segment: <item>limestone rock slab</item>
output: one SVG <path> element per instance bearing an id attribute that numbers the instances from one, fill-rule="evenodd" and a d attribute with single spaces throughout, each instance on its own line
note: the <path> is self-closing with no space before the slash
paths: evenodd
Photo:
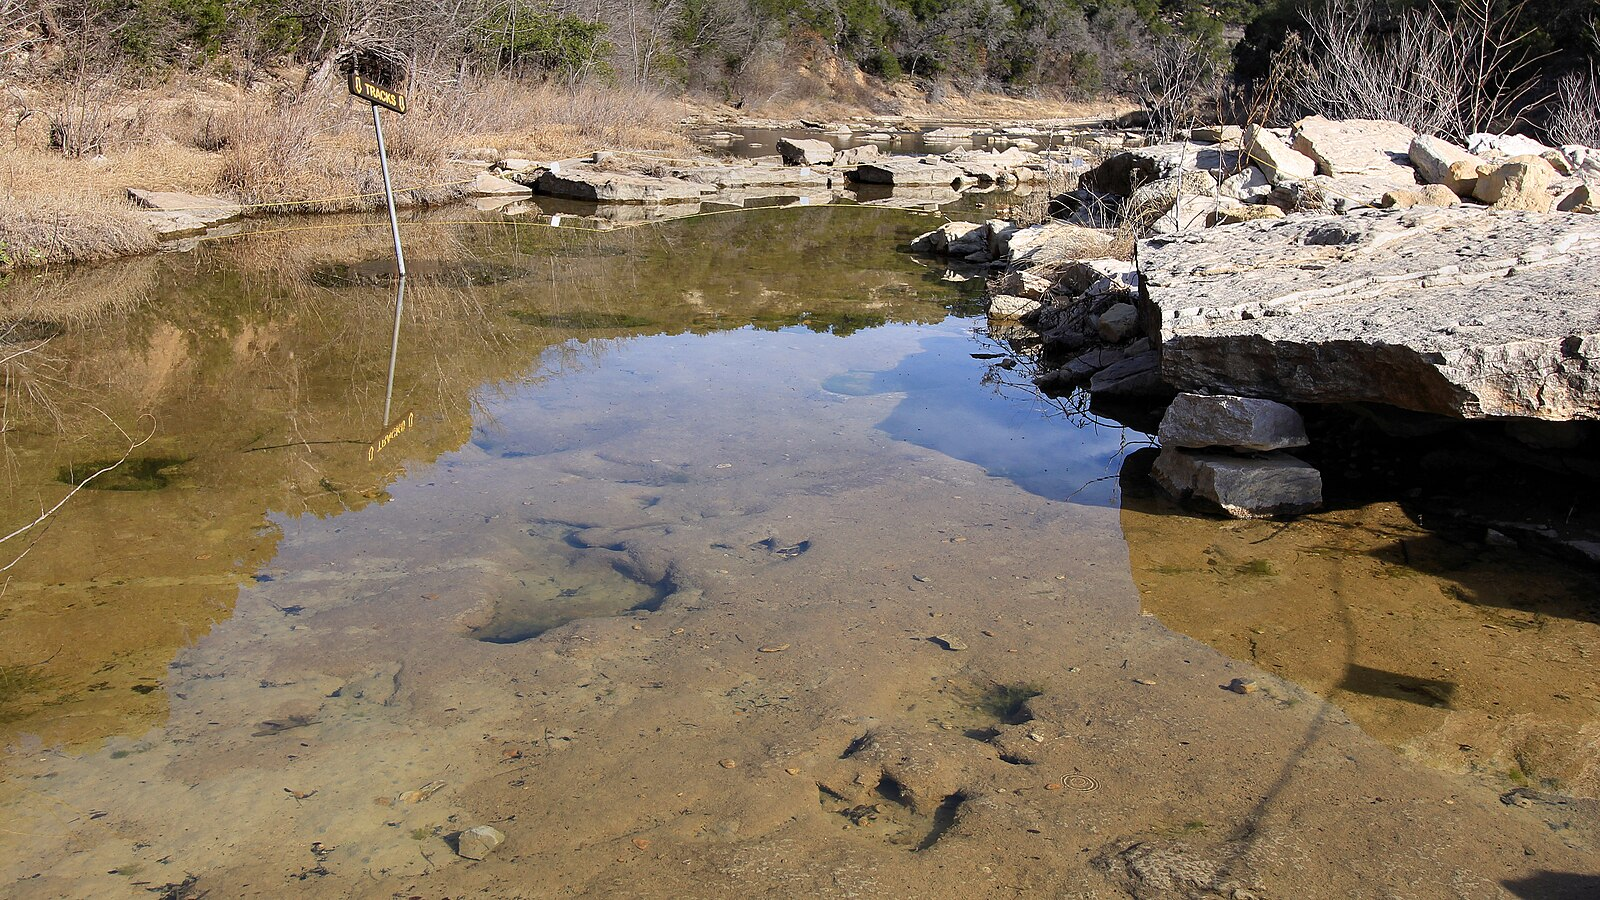
<path id="1" fill-rule="evenodd" d="M 1158 436 L 1163 446 L 1190 448 L 1221 447 L 1261 451 L 1301 447 L 1309 443 L 1302 418 L 1293 408 L 1270 400 L 1224 395 L 1210 396 L 1181 392 L 1169 406 L 1159 426 Z"/>
<path id="2" fill-rule="evenodd" d="M 177 192 L 153 191 L 129 188 L 126 193 L 135 204 L 147 210 L 145 217 L 160 240 L 168 240 L 203 233 L 211 228 L 240 218 L 244 211 L 241 205 L 221 198 Z"/>
<path id="3" fill-rule="evenodd" d="M 1600 290 L 1591 273 L 1600 270 L 1600 223 L 1582 214 L 1419 208 L 1408 210 L 1359 210 L 1345 216 L 1302 216 L 1148 239 L 1137 246 L 1145 321 L 1159 327 L 1162 377 L 1179 390 L 1260 397 L 1289 402 L 1370 402 L 1460 418 L 1526 417 L 1549 420 L 1600 419 Z"/>
<path id="4" fill-rule="evenodd" d="M 1312 116 L 1296 122 L 1293 149 L 1315 160 L 1319 173 L 1331 176 L 1369 175 L 1415 182 L 1408 150 L 1417 136 L 1411 128 L 1396 122 L 1372 119 L 1331 120 L 1321 116 Z"/>
<path id="5" fill-rule="evenodd" d="M 1164 447 L 1152 468 L 1152 476 L 1162 488 L 1177 499 L 1219 510 L 1234 518 L 1258 518 L 1297 515 L 1317 510 L 1322 504 L 1322 483 L 1319 471 L 1295 457 L 1279 452 L 1262 456 L 1246 457 L 1223 452 L 1202 452 Z"/>
<path id="6" fill-rule="evenodd" d="M 494 175 L 487 172 L 480 172 L 474 178 L 467 192 L 471 197 L 526 197 L 532 195 L 532 190 L 526 186 Z"/>
<path id="7" fill-rule="evenodd" d="M 1317 168 L 1315 161 L 1290 147 L 1264 127 L 1252 124 L 1246 129 L 1244 139 L 1244 152 L 1247 159 L 1273 184 L 1307 179 L 1316 174 Z"/>
<path id="8" fill-rule="evenodd" d="M 835 159 L 837 151 L 833 145 L 825 141 L 816 140 L 780 138 L 775 145 L 785 165 L 798 166 L 811 166 L 831 164 Z"/>
<path id="9" fill-rule="evenodd" d="M 715 186 L 690 182 L 676 178 L 657 177 L 622 171 L 615 171 L 579 164 L 541 173 L 534 186 L 536 193 L 552 196 L 606 203 L 671 203 L 700 200 L 704 195 L 717 192 Z"/>
<path id="10" fill-rule="evenodd" d="M 950 186 L 965 176 L 962 170 L 954 166 L 935 159 L 920 160 L 912 158 L 892 157 L 873 161 L 863 162 L 846 175 L 850 180 L 866 184 L 880 184 L 898 186 Z"/>

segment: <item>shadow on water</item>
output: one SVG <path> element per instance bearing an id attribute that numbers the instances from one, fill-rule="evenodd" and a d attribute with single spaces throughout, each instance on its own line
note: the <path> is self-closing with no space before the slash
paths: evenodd
<path id="1" fill-rule="evenodd" d="M 1502 542 L 1494 544 L 1446 519 L 1438 530 L 1410 504 L 1344 490 L 1328 510 L 1286 521 L 1220 519 L 1183 510 L 1159 493 L 1147 476 L 1155 452 L 1143 449 L 1126 459 L 1122 476 L 1122 525 L 1143 608 L 1173 629 L 1296 683 L 1340 705 L 1368 734 L 1443 769 L 1474 771 L 1509 786 L 1529 784 L 1590 797 L 1596 792 L 1585 735 L 1596 724 L 1588 686 L 1600 682 L 1600 664 L 1588 650 L 1600 637 L 1596 573 Z"/>

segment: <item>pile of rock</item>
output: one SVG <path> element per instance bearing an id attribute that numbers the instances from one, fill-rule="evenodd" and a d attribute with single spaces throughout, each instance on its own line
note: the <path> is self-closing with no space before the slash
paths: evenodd
<path id="1" fill-rule="evenodd" d="M 1469 147 L 1461 147 L 1394 122 L 1364 119 L 1336 121 L 1313 115 L 1287 129 L 1223 126 L 1192 130 L 1185 141 L 1133 149 L 1114 154 L 1083 175 L 1078 189 L 1060 199 L 1069 209 L 1117 209 L 1120 219 L 1143 233 L 1172 233 L 1300 212 L 1343 212 L 1366 207 L 1456 206 L 1464 201 L 1500 209 L 1594 212 L 1600 184 L 1600 151 L 1578 146 L 1551 148 L 1521 136 L 1474 135 Z"/>
<path id="2" fill-rule="evenodd" d="M 1094 399 L 1138 400 L 1126 421 L 1160 422 L 1161 453 L 1152 474 L 1174 496 L 1235 516 L 1293 515 L 1321 505 L 1321 479 L 1315 469 L 1282 451 L 1305 445 L 1304 425 L 1289 404 L 1350 404 L 1447 419 L 1498 419 L 1514 426 L 1600 419 L 1600 295 L 1591 274 L 1600 263 L 1600 222 L 1589 218 L 1600 183 L 1600 151 L 1584 147 L 1549 148 L 1523 137 L 1476 135 L 1463 147 L 1391 122 L 1308 118 L 1287 129 L 1217 127 L 1192 131 L 1187 140 L 1118 152 L 1083 174 L 1078 190 L 1057 199 L 1067 222 L 1011 231 L 1004 247 L 1009 268 L 996 283 L 990 326 L 1039 363 L 1036 385 L 1056 395 L 1086 388 Z M 1133 264 L 1092 258 L 1065 260 L 1060 245 L 1091 246 L 1088 227 L 1110 222 L 1141 232 Z"/>
<path id="3" fill-rule="evenodd" d="M 1321 508 L 1322 482 L 1319 471 L 1283 450 L 1306 446 L 1309 442 L 1300 414 L 1288 406 L 1265 399 L 1183 393 L 1176 396 L 1161 421 L 1158 434 L 1162 449 L 1151 472 L 1156 482 L 1172 496 L 1239 518 L 1271 517 L 1302 514 Z"/>

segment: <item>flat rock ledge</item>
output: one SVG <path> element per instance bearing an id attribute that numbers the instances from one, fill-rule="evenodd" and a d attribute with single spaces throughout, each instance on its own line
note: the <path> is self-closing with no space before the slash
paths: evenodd
<path id="1" fill-rule="evenodd" d="M 1600 419 L 1600 257 L 1600 222 L 1580 214 L 1417 208 L 1267 220 L 1149 239 L 1138 243 L 1141 314 L 1159 339 L 1162 379 L 1180 391 L 1319 403 L 1370 402 L 1459 418 L 1521 417 L 1556 421 Z"/>
<path id="2" fill-rule="evenodd" d="M 240 218 L 245 210 L 238 203 L 220 198 L 178 192 L 156 191 L 129 188 L 126 193 L 136 205 L 148 211 L 143 214 L 160 241 L 165 241 L 204 233 L 211 228 Z"/>

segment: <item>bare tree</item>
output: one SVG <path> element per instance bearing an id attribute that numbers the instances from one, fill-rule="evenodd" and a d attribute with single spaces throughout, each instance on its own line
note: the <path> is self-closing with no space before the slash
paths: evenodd
<path id="1" fill-rule="evenodd" d="M 1198 101 L 1204 87 L 1213 80 L 1215 66 L 1201 37 L 1189 38 L 1172 35 L 1157 40 L 1149 50 L 1146 64 L 1136 77 L 1134 83 L 1137 98 L 1149 114 L 1151 132 L 1163 138 L 1169 138 L 1176 129 L 1194 124 Z"/>
<path id="2" fill-rule="evenodd" d="M 1289 84 L 1292 98 L 1301 109 L 1333 118 L 1379 118 L 1401 122 L 1421 132 L 1464 138 L 1476 131 L 1509 129 L 1520 121 L 1528 108 L 1536 104 L 1534 72 L 1541 58 L 1530 51 L 1530 31 L 1519 27 L 1525 0 L 1497 10 L 1492 0 L 1464 0 L 1449 11 L 1436 4 L 1390 19 L 1380 17 L 1372 0 L 1335 0 L 1307 21 L 1306 58 L 1309 76 Z"/>
<path id="3" fill-rule="evenodd" d="M 1550 106 L 1546 129 L 1551 139 L 1561 145 L 1579 144 L 1590 147 L 1600 147 L 1600 71 L 1591 63 L 1587 71 L 1570 74 L 1560 81 Z"/>

